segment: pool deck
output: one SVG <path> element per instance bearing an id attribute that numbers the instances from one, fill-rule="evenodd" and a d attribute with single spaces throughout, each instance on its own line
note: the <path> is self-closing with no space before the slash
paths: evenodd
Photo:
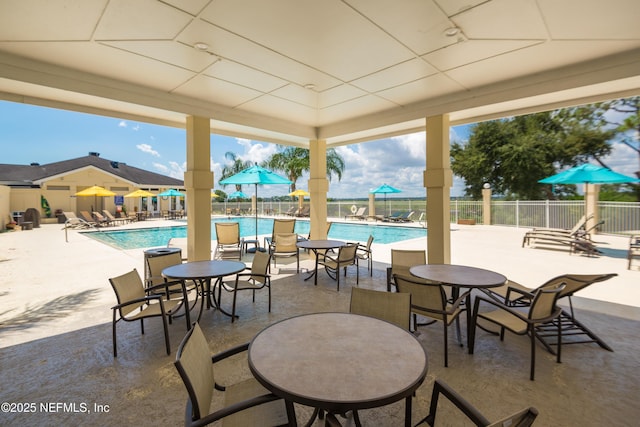
<path id="1" fill-rule="evenodd" d="M 0 234 L 0 369 L 3 377 L 0 401 L 29 403 L 80 402 L 109 408 L 101 413 L 38 412 L 0 414 L 1 425 L 109 425 L 142 426 L 182 425 L 186 393 L 173 365 L 178 344 L 186 332 L 182 318 L 169 325 L 172 355 L 166 356 L 159 322 L 145 321 L 145 336 L 137 324 L 118 324 L 118 357 L 113 359 L 111 337 L 111 309 L 116 300 L 107 279 L 135 268 L 143 272 L 143 249 L 120 251 L 72 230 L 66 243 L 60 224 L 46 224 L 38 229 Z M 443 367 L 442 329 L 440 325 L 420 327 L 417 338 L 429 354 L 429 378 L 417 391 L 413 406 L 414 423 L 427 414 L 433 380 L 439 377 L 458 390 L 491 420 L 531 405 L 541 411 L 536 425 L 636 425 L 640 414 L 635 397 L 640 393 L 637 371 L 640 348 L 637 337 L 640 314 L 640 269 L 626 270 L 626 238 L 610 236 L 596 236 L 604 255 L 592 258 L 555 251 L 520 247 L 525 229 L 501 227 L 452 225 L 452 262 L 491 269 L 533 287 L 554 276 L 566 273 L 618 273 L 618 277 L 585 289 L 573 300 L 581 320 L 613 347 L 613 353 L 592 344 L 562 346 L 562 364 L 555 363 L 555 358 L 538 345 L 535 382 L 528 381 L 529 346 L 527 338 L 510 336 L 503 342 L 488 334 L 479 332 L 474 356 L 450 340 L 448 369 Z M 200 321 L 213 353 L 250 340 L 259 330 L 283 318 L 318 311 L 348 311 L 350 290 L 356 284 L 352 267 L 337 293 L 335 285 L 322 271 L 316 287 L 295 274 L 295 260 L 285 259 L 272 271 L 273 307 L 267 314 L 265 293 L 258 293 L 254 304 L 249 293 L 240 294 L 238 304 L 239 319 L 234 324 L 218 312 L 205 312 Z M 370 279 L 365 266 L 360 267 L 360 287 L 383 290 L 391 248 L 425 248 L 424 238 L 388 245 L 373 244 L 374 272 Z M 387 427 L 402 425 L 403 403 L 360 412 L 363 424 Z M 250 374 L 242 357 L 219 373 L 223 382 Z M 445 406 L 439 409 L 439 425 L 465 425 L 460 414 Z M 172 225 L 176 222 L 156 220 L 117 228 Z M 312 410 L 296 405 L 299 424 L 303 424 Z M 313 261 L 303 254 L 302 268 L 311 268 Z M 220 407 L 222 393 L 215 393 L 213 407 Z M 229 304 L 231 297 L 223 295 L 223 306 Z M 351 417 L 345 425 L 353 426 Z"/>

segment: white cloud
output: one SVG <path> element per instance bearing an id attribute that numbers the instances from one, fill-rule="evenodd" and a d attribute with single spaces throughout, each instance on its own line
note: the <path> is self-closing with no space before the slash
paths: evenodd
<path id="1" fill-rule="evenodd" d="M 154 150 L 151 145 L 147 144 L 139 144 L 135 147 L 139 150 L 145 153 L 151 154 L 153 156 L 157 157 L 161 157 L 158 151 Z"/>
<path id="2" fill-rule="evenodd" d="M 118 127 L 126 128 L 128 125 L 126 121 L 123 120 L 118 123 Z"/>

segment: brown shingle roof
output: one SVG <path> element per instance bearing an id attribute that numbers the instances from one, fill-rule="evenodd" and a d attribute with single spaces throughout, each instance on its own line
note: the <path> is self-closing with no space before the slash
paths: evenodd
<path id="1" fill-rule="evenodd" d="M 113 175 L 141 186 L 157 186 L 172 187 L 183 186 L 183 181 L 170 177 L 131 166 L 125 163 L 108 160 L 95 155 L 90 155 L 82 157 L 41 165 L 34 164 L 26 165 L 0 164 L 0 183 L 11 186 L 22 185 L 30 185 L 35 182 L 44 180 L 48 178 L 69 173 L 79 169 L 91 166 Z"/>

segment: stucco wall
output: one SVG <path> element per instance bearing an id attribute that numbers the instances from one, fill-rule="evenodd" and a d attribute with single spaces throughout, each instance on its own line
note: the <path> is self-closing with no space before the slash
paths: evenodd
<path id="1" fill-rule="evenodd" d="M 0 223 L 4 229 L 8 214 L 14 211 L 23 211 L 29 208 L 39 209 L 42 218 L 47 218 L 42 208 L 40 199 L 41 195 L 46 198 L 51 209 L 51 216 L 55 217 L 55 210 L 69 211 L 78 213 L 82 210 L 90 211 L 106 209 L 115 214 L 116 209 L 114 197 L 78 197 L 74 194 L 89 187 L 96 185 L 103 187 L 122 196 L 139 188 L 133 184 L 93 168 L 85 168 L 41 183 L 41 188 L 13 188 L 0 186 L 0 213 L 4 222 Z M 139 211 L 142 207 L 141 198 L 124 198 L 124 206 L 128 212 Z M 170 201 L 158 197 L 155 211 L 168 210 Z M 151 189 L 155 193 L 166 190 L 166 188 Z M 151 201 L 148 210 L 152 210 Z"/>
<path id="2" fill-rule="evenodd" d="M 4 230 L 8 222 L 9 218 L 8 218 L 11 212 L 10 207 L 10 187 L 6 186 L 0 185 L 0 230 Z"/>

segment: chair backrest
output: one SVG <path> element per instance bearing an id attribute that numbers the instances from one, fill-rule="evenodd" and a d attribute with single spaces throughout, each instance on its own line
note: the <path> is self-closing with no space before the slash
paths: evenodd
<path id="1" fill-rule="evenodd" d="M 410 327 L 411 294 L 395 292 L 386 292 L 356 287 L 352 288 L 350 304 L 350 313 L 365 315 L 388 321 L 408 331 Z"/>
<path id="2" fill-rule="evenodd" d="M 445 397 L 468 417 L 473 424 L 479 427 L 527 427 L 531 426 L 538 415 L 537 409 L 533 407 L 526 408 L 516 413 L 495 422 L 491 422 L 476 408 L 468 401 L 446 383 L 440 379 L 435 379 L 431 399 L 429 414 L 425 420 L 430 425 L 435 425 L 439 399 L 440 395 Z"/>
<path id="3" fill-rule="evenodd" d="M 529 407 L 501 419 L 493 422 L 486 427 L 503 427 L 507 426 L 514 427 L 527 427 L 531 426 L 534 422 L 538 415 L 537 409 L 533 407 Z"/>
<path id="4" fill-rule="evenodd" d="M 118 304 L 145 297 L 144 287 L 140 276 L 135 268 L 132 271 L 116 277 L 109 279 L 111 285 L 115 292 Z M 120 312 L 123 317 L 137 309 L 142 303 L 137 305 L 135 304 L 128 305 L 121 308 Z"/>
<path id="5" fill-rule="evenodd" d="M 372 243 L 374 239 L 373 235 L 370 235 L 368 238 L 367 242 L 365 247 L 368 252 L 371 248 Z"/>
<path id="6" fill-rule="evenodd" d="M 109 211 L 105 209 L 103 212 L 106 218 L 111 219 L 109 220 L 114 220 L 116 219 Z"/>
<path id="7" fill-rule="evenodd" d="M 251 278 L 258 282 L 263 283 L 265 282 L 265 275 L 267 275 L 271 258 L 271 254 L 267 252 L 256 251 L 256 252 L 252 261 L 251 272 L 252 273 Z"/>
<path id="8" fill-rule="evenodd" d="M 431 282 L 415 278 L 398 275 L 394 275 L 394 279 L 397 286 L 398 292 L 411 294 L 411 306 L 416 309 L 430 313 L 430 317 L 438 319 L 444 319 L 444 313 L 447 307 L 447 296 L 443 287 L 440 283 Z"/>
<path id="9" fill-rule="evenodd" d="M 530 307 L 528 318 L 532 320 L 545 318 L 551 315 L 555 311 L 557 299 L 565 287 L 564 282 L 544 289 L 537 289 Z"/>
<path id="10" fill-rule="evenodd" d="M 193 328 L 189 331 L 179 346 L 174 364 L 181 377 L 189 395 L 188 407 L 191 407 L 192 420 L 197 420 L 209 414 L 214 387 L 214 378 L 213 365 L 211 355 L 207 341 L 198 323 L 196 323 Z"/>
<path id="11" fill-rule="evenodd" d="M 274 221 L 272 233 L 272 239 L 275 240 L 275 235 L 278 234 L 294 233 L 296 219 L 275 219 Z"/>
<path id="12" fill-rule="evenodd" d="M 546 282 L 537 289 L 545 289 L 552 288 L 559 284 L 564 283 L 565 287 L 557 298 L 570 297 L 576 292 L 594 283 L 604 281 L 616 276 L 616 273 L 610 273 L 608 274 L 568 274 L 555 277 Z"/>
<path id="13" fill-rule="evenodd" d="M 231 245 L 240 244 L 240 231 L 238 222 L 215 222 L 215 228 L 217 237 L 218 245 Z"/>
<path id="14" fill-rule="evenodd" d="M 181 252 L 168 253 L 168 254 L 150 257 L 146 258 L 149 275 L 149 285 L 156 285 L 164 282 L 164 278 L 162 276 L 162 272 L 165 268 L 183 263 L 182 262 Z"/>
<path id="15" fill-rule="evenodd" d="M 90 213 L 87 211 L 80 211 L 80 214 L 84 220 L 90 222 L 94 222 L 94 220 Z"/>
<path id="16" fill-rule="evenodd" d="M 367 207 L 360 207 L 355 214 L 355 216 L 360 216 L 364 215 L 365 211 L 366 211 Z"/>
<path id="17" fill-rule="evenodd" d="M 63 213 L 65 216 L 67 220 L 75 219 L 79 219 L 75 213 L 73 212 L 64 211 Z"/>
<path id="18" fill-rule="evenodd" d="M 394 274 L 407 277 L 410 277 L 409 269 L 414 266 L 426 264 L 426 251 L 422 250 L 403 250 L 391 249 L 391 274 Z"/>
<path id="19" fill-rule="evenodd" d="M 298 252 L 297 241 L 297 234 L 293 233 L 277 233 L 274 237 L 274 242 L 275 248 L 274 252 L 279 253 L 285 253 Z"/>
<path id="20" fill-rule="evenodd" d="M 355 263 L 356 254 L 357 250 L 357 244 L 347 244 L 347 245 L 340 247 L 338 255 L 338 262 L 342 263 L 342 264 L 351 262 Z"/>

